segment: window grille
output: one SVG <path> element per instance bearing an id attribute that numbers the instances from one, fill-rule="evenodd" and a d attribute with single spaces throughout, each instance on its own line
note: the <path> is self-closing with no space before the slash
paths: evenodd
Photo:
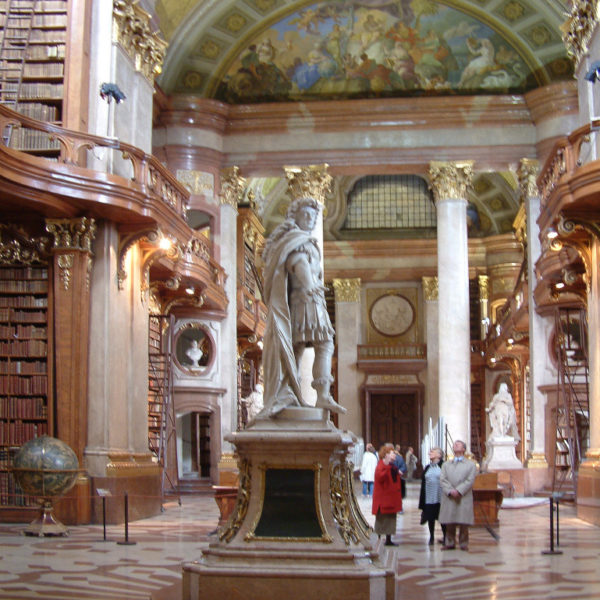
<path id="1" fill-rule="evenodd" d="M 436 216 L 434 204 L 426 182 L 421 177 L 413 175 L 387 175 L 383 176 L 369 176 L 359 179 L 349 194 L 346 220 L 343 228 L 347 230 L 374 229 L 427 229 L 436 227 Z"/>

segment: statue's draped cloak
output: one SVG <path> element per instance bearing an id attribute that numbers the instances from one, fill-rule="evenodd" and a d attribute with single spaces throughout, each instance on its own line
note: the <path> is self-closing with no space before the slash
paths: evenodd
<path id="1" fill-rule="evenodd" d="M 285 233 L 279 240 L 270 242 L 268 250 L 269 255 L 264 273 L 264 301 L 269 308 L 264 339 L 263 365 L 265 386 L 263 414 L 271 415 L 288 406 L 307 406 L 302 397 L 297 366 L 292 344 L 292 329 L 288 299 L 288 274 L 286 268 L 286 261 L 290 253 L 307 243 L 312 238 L 309 232 L 296 228 Z"/>

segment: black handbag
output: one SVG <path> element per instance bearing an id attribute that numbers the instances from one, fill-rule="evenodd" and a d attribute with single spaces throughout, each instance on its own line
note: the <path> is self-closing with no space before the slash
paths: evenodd
<path id="1" fill-rule="evenodd" d="M 401 481 L 401 497 L 404 499 L 406 495 L 406 482 L 403 478 Z"/>

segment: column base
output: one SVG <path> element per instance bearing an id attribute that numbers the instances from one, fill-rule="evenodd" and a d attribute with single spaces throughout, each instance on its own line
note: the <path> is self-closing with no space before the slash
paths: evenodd
<path id="1" fill-rule="evenodd" d="M 580 465 L 578 473 L 577 500 L 577 516 L 582 519 L 595 525 L 600 525 L 600 451 L 589 451 L 586 458 Z"/>

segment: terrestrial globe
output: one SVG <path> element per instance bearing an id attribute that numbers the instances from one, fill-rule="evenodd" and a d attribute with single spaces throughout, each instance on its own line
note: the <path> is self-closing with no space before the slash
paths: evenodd
<path id="1" fill-rule="evenodd" d="M 13 476 L 25 494 L 37 497 L 42 506 L 40 514 L 23 532 L 27 534 L 38 535 L 64 535 L 68 533 L 66 527 L 56 519 L 52 513 L 53 507 L 51 502 L 69 491 L 75 483 L 80 470 L 77 457 L 73 450 L 63 441 L 47 435 L 42 435 L 23 444 L 13 459 Z"/>

